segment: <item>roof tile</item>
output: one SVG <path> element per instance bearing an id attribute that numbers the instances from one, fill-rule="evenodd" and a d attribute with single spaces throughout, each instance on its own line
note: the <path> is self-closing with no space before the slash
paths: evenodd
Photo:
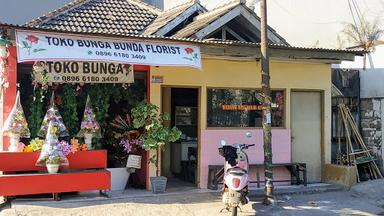
<path id="1" fill-rule="evenodd" d="M 24 26 L 67 31 L 84 32 L 95 32 L 95 27 L 100 29 L 96 32 L 100 33 L 126 35 L 140 32 L 156 18 L 160 12 L 159 10 L 138 0 L 74 0 L 74 1 L 56 10 L 34 20 L 33 20 Z"/>

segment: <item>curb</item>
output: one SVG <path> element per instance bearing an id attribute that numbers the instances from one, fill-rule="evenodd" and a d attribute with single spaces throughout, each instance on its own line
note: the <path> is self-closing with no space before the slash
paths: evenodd
<path id="1" fill-rule="evenodd" d="M 97 196 L 98 197 L 74 197 L 67 199 L 63 199 L 58 202 L 54 202 L 51 200 L 16 200 L 9 200 L 11 207 L 19 205 L 52 205 L 63 203 L 98 202 L 109 202 L 115 200 L 122 200 L 139 199 L 148 197 L 159 196 L 157 197 L 175 196 L 188 194 L 190 196 L 196 194 L 211 194 L 217 196 L 221 196 L 222 190 L 197 189 L 193 190 L 184 191 L 155 194 L 148 192 L 149 193 L 138 194 L 122 195 L 114 194 L 109 198 Z M 276 187 L 273 194 L 279 196 L 284 195 L 290 195 L 311 194 L 328 192 L 337 191 L 341 191 L 345 189 L 342 186 L 326 184 L 318 184 L 314 185 L 302 186 L 298 186 Z M 258 198 L 264 196 L 264 188 L 262 187 L 260 188 L 250 188 L 249 195 L 250 198 Z"/>
<path id="2" fill-rule="evenodd" d="M 302 186 L 298 188 L 288 188 L 290 187 L 284 188 L 276 188 L 274 191 L 274 195 L 280 196 L 285 195 L 295 195 L 312 194 L 330 192 L 339 191 L 343 191 L 346 189 L 342 186 L 336 185 L 322 185 L 320 186 Z M 249 196 L 252 197 L 260 197 L 264 196 L 264 188 L 259 188 L 257 189 L 250 189 Z"/>

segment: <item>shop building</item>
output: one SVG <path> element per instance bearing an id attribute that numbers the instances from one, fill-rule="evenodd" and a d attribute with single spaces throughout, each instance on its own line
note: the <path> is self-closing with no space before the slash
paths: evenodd
<path id="1" fill-rule="evenodd" d="M 248 151 L 251 164 L 261 164 L 263 160 L 261 119 L 261 103 L 256 99 L 260 92 L 261 85 L 260 45 L 258 35 L 258 20 L 256 15 L 239 2 L 229 4 L 209 13 L 196 2 L 186 4 L 174 9 L 178 11 L 177 16 L 169 16 L 149 6 L 133 1 L 122 2 L 106 1 L 101 5 L 93 1 L 77 1 L 23 26 L 1 25 L 14 44 L 21 44 L 20 38 L 24 38 L 30 35 L 39 35 L 40 40 L 46 47 L 40 48 L 54 47 L 55 51 L 52 55 L 44 54 L 47 50 L 42 50 L 32 58 L 28 59 L 23 48 L 9 47 L 8 65 L 6 71 L 9 86 L 4 93 L 2 111 L 5 120 L 13 104 L 16 93 L 16 84 L 22 76 L 19 70 L 29 71 L 35 61 L 76 61 L 95 63 L 111 62 L 132 65 L 135 76 L 135 83 L 140 82 L 144 88 L 142 96 L 171 115 L 170 126 L 177 126 L 183 133 L 179 141 L 167 144 L 158 161 L 161 175 L 176 179 L 176 183 L 201 188 L 207 188 L 209 165 L 222 165 L 223 160 L 216 151 L 222 138 L 229 143 L 253 143 L 257 145 Z M 331 64 L 353 59 L 362 53 L 355 51 L 292 47 L 270 27 L 269 32 L 271 61 L 270 65 L 272 96 L 272 146 L 274 163 L 287 163 L 296 162 L 307 163 L 308 182 L 322 182 L 322 167 L 331 161 Z M 149 177 L 156 174 L 156 167 L 147 163 L 153 152 L 143 157 L 141 173 L 139 177 L 149 189 Z M 284 168 L 275 168 L 274 173 L 275 181 L 290 178 L 289 172 Z M 130 17 L 117 18 L 126 10 L 140 10 Z M 138 19 L 144 27 L 132 24 L 131 18 Z M 71 70 L 69 62 L 65 67 L 56 66 L 57 72 L 61 71 L 66 67 Z M 70 78 L 60 81 L 82 83 Z M 245 132 L 252 132 L 252 138 L 245 138 Z M 8 142 L 5 137 L 3 144 L 6 148 Z M 180 38 L 170 38 L 162 36 L 176 36 Z M 88 52 L 86 56 L 78 50 Z M 77 47 L 71 47 L 72 41 Z M 50 63 L 54 69 L 56 63 Z M 251 175 L 255 175 L 256 171 L 251 171 Z M 120 9 L 115 4 L 122 4 Z M 26 92 L 30 90 L 22 86 Z"/>

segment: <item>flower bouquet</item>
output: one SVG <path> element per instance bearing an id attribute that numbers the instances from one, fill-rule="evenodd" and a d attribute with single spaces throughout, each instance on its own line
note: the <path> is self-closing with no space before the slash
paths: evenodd
<path id="1" fill-rule="evenodd" d="M 20 92 L 18 91 L 17 93 L 15 105 L 13 107 L 10 114 L 9 115 L 4 124 L 3 130 L 4 136 L 7 136 L 11 138 L 10 141 L 9 151 L 13 152 L 20 151 L 19 142 L 20 137 L 29 138 L 30 136 L 30 132 L 28 128 L 28 124 L 25 117 L 20 101 Z"/>
<path id="2" fill-rule="evenodd" d="M 26 148 L 25 151 L 30 152 L 40 152 L 44 143 L 44 140 L 42 139 L 36 138 L 32 140 L 31 140 L 28 146 L 26 146 L 27 150 Z"/>
<path id="3" fill-rule="evenodd" d="M 63 121 L 62 117 L 54 103 L 54 93 L 52 93 L 51 101 L 50 103 L 50 107 L 47 111 L 42 123 L 42 125 L 38 134 L 38 136 L 42 137 L 46 137 L 48 129 L 48 124 L 52 122 L 52 123 L 55 127 L 57 131 L 57 135 L 58 137 L 62 137 L 69 136 L 69 134 Z"/>
<path id="4" fill-rule="evenodd" d="M 128 114 L 123 114 L 119 115 L 116 115 L 113 120 L 109 123 L 109 127 L 107 127 L 106 133 L 106 137 L 103 148 L 107 149 L 108 155 L 108 166 L 116 168 L 126 167 L 128 156 L 133 154 L 140 155 L 144 153 L 144 152 L 138 139 L 140 135 L 140 131 L 135 129 L 132 124 L 132 117 Z"/>
<path id="5" fill-rule="evenodd" d="M 36 165 L 41 166 L 46 166 L 49 173 L 56 173 L 58 170 L 60 165 L 68 166 L 68 159 L 66 158 L 66 154 L 69 154 L 68 149 L 70 149 L 67 142 L 66 147 L 64 143 L 60 144 L 58 140 L 58 134 L 59 130 L 58 129 L 53 122 L 54 121 L 50 121 L 48 125 L 48 128 L 46 137 L 39 157 L 36 163 Z"/>
<path id="6" fill-rule="evenodd" d="M 93 111 L 89 95 L 88 95 L 86 103 L 86 105 L 79 133 L 78 132 L 77 137 L 83 137 L 88 149 L 92 149 L 92 139 L 93 137 L 97 138 L 101 138 L 100 126 L 96 120 L 96 117 Z"/>

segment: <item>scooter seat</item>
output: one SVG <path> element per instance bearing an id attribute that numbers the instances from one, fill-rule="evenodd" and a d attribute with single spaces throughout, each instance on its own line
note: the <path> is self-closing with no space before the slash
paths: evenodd
<path id="1" fill-rule="evenodd" d="M 226 171 L 230 174 L 231 174 L 239 176 L 246 174 L 247 174 L 247 171 L 244 169 L 237 167 L 233 167 L 235 168 L 230 168 Z"/>

